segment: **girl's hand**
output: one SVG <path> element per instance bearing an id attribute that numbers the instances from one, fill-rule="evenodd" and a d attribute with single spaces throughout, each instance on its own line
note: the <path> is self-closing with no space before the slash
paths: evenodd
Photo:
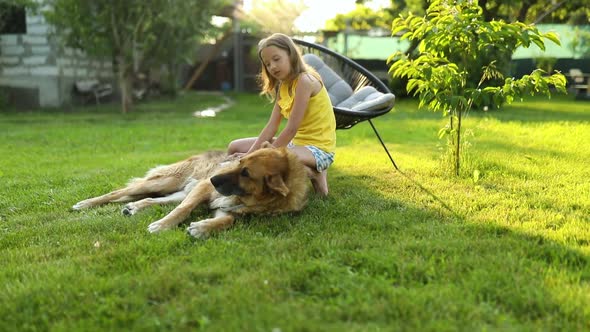
<path id="1" fill-rule="evenodd" d="M 235 153 L 229 156 L 230 161 L 231 160 L 238 160 L 245 156 L 247 154 L 245 153 Z"/>
<path id="2" fill-rule="evenodd" d="M 275 148 L 275 146 L 269 142 L 263 142 L 261 146 L 261 148 Z"/>

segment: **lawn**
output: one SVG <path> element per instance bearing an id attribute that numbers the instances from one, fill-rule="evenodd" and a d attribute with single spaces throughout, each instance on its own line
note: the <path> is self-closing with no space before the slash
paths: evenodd
<path id="1" fill-rule="evenodd" d="M 147 225 L 167 214 L 174 206 L 153 207 L 127 218 L 120 213 L 121 205 L 113 204 L 85 211 L 69 211 L 77 201 L 113 190 L 158 164 L 169 163 L 209 149 L 224 149 L 233 138 L 256 135 L 265 123 L 271 106 L 255 95 L 232 95 L 237 103 L 214 118 L 193 118 L 191 112 L 222 102 L 218 97 L 190 94 L 178 100 L 164 100 L 139 105 L 132 114 L 121 115 L 116 105 L 76 109 L 0 113 L 0 331 L 196 330 L 213 331 L 490 331 L 589 330 L 590 322 L 590 103 L 575 102 L 571 96 L 521 101 L 500 111 L 472 112 L 466 121 L 468 147 L 461 178 L 452 177 L 442 161 L 444 142 L 437 139 L 437 130 L 446 123 L 440 114 L 416 110 L 417 102 L 399 100 L 396 110 L 374 121 L 403 173 L 395 171 L 367 123 L 339 132 L 336 161 L 329 173 L 330 194 L 327 200 L 312 196 L 307 208 L 298 214 L 275 217 L 246 217 L 232 229 L 203 241 L 190 239 L 183 227 L 158 234 L 148 234 Z M 194 211 L 191 221 L 207 216 L 207 210 Z"/>

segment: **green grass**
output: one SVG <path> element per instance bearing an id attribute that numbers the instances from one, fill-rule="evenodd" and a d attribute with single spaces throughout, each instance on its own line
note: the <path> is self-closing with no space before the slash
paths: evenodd
<path id="1" fill-rule="evenodd" d="M 235 95 L 236 105 L 211 119 L 192 118 L 192 111 L 221 102 L 217 97 L 190 94 L 179 100 L 142 104 L 130 115 L 119 115 L 117 105 L 82 109 L 0 113 L 0 331 L 192 330 L 219 331 L 376 331 L 405 330 L 428 331 L 523 331 L 586 330 L 590 328 L 590 105 L 567 97 L 528 100 L 490 113 L 471 112 L 464 125 L 472 132 L 461 178 L 454 178 L 441 161 L 443 143 L 435 136 L 446 121 L 438 114 L 417 110 L 414 101 L 398 101 L 396 111 L 374 121 L 404 173 L 395 172 L 367 123 L 360 124 L 350 130 L 339 131 L 336 161 L 329 173 L 330 195 L 326 201 L 313 196 L 307 208 L 299 214 L 274 217 L 251 216 L 240 220 L 233 229 L 200 242 L 187 237 L 183 227 L 158 234 L 148 234 L 146 226 L 169 212 L 174 206 L 152 207 L 132 217 L 123 217 L 117 203 L 77 213 L 69 210 L 77 201 L 115 189 L 155 165 L 169 163 L 208 149 L 224 149 L 230 140 L 259 133 L 271 107 L 254 95 Z M 208 216 L 203 209 L 193 212 L 192 221 Z"/>

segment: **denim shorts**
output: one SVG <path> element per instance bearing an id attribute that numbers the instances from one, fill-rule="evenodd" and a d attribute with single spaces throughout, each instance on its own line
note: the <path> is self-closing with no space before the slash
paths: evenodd
<path id="1" fill-rule="evenodd" d="M 327 169 L 333 163 L 334 159 L 335 153 L 330 153 L 322 150 L 314 146 L 308 145 L 307 144 L 306 148 L 311 151 L 315 158 L 316 162 L 316 168 L 318 172 L 321 172 Z"/>
<path id="2" fill-rule="evenodd" d="M 304 146 L 312 153 L 316 161 L 316 169 L 319 173 L 325 170 L 333 163 L 334 159 L 335 153 L 326 152 L 321 149 L 311 145 Z M 292 141 L 286 147 L 290 148 L 296 147 L 295 146 Z"/>

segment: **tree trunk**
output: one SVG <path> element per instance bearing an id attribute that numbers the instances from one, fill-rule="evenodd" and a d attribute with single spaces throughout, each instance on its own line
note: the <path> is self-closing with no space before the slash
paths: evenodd
<path id="1" fill-rule="evenodd" d="M 123 56 L 118 56 L 118 75 L 121 97 L 122 114 L 125 114 L 132 110 L 133 102 L 132 95 L 132 91 L 131 77 L 129 68 L 129 64 L 125 60 Z"/>
<path id="2" fill-rule="evenodd" d="M 169 61 L 168 66 L 168 68 L 169 74 L 167 78 L 168 82 L 168 86 L 170 89 L 169 93 L 170 92 L 173 96 L 177 96 L 179 87 L 178 86 L 177 79 L 177 75 L 179 71 L 179 67 L 175 61 Z"/>
<path id="3" fill-rule="evenodd" d="M 455 160 L 455 175 L 459 177 L 460 163 L 460 152 L 461 134 L 462 112 L 460 108 L 459 107 L 458 114 L 457 129 L 456 133 Z"/>

